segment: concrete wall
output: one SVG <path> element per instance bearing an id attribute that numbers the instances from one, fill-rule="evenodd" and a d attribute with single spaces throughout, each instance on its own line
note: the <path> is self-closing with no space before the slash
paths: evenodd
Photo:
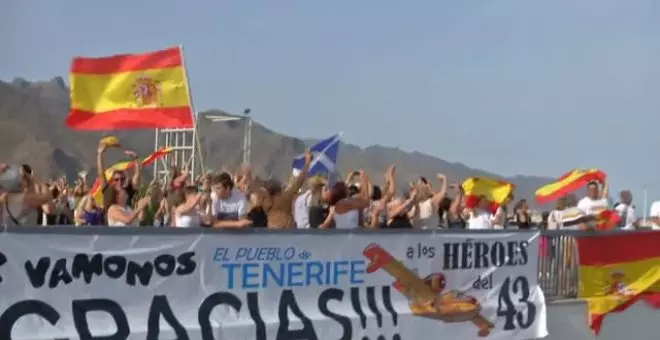
<path id="1" fill-rule="evenodd" d="M 589 340 L 593 339 L 604 340 L 660 340 L 660 310 L 651 308 L 643 301 L 637 303 L 624 312 L 611 314 L 605 318 L 602 329 L 598 337 L 594 336 L 587 322 L 588 313 L 586 302 L 579 300 L 562 300 L 548 303 L 547 318 L 549 335 L 545 340 Z"/>

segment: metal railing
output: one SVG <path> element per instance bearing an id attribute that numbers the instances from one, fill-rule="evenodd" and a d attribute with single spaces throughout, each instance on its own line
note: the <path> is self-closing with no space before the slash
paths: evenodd
<path id="1" fill-rule="evenodd" d="M 542 289 L 547 300 L 559 299 L 576 298 L 578 294 L 579 282 L 578 259 L 578 252 L 575 237 L 570 235 L 549 235 L 542 231 L 539 242 L 539 260 L 538 269 L 539 275 L 538 282 Z"/>
<path id="2" fill-rule="evenodd" d="M 560 230 L 552 231 L 542 230 L 540 234 L 539 247 L 538 281 L 544 293 L 546 300 L 570 299 L 578 297 L 579 281 L 577 237 L 599 237 L 607 235 L 637 233 L 651 233 L 656 231 L 645 230 L 577 231 Z M 480 234 L 523 232 L 515 229 L 497 230 L 448 230 L 444 229 L 431 231 L 425 230 L 381 229 L 380 230 L 366 229 L 317 230 L 313 229 L 271 230 L 264 228 L 257 228 L 237 230 L 224 230 L 205 228 L 150 228 L 146 227 L 130 228 L 51 226 L 52 227 L 1 227 L 0 232 L 19 233 L 52 234 L 67 234 L 90 235 L 94 234 L 117 235 L 152 235 L 175 234 L 183 235 L 192 233 L 199 234 L 225 233 L 232 234 L 290 233 L 302 234 L 353 233 L 462 233 L 482 233 Z"/>

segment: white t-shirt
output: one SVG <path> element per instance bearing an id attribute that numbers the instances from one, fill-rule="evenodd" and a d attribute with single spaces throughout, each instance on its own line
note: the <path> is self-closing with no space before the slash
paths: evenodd
<path id="1" fill-rule="evenodd" d="M 637 219 L 635 212 L 635 208 L 631 205 L 628 205 L 621 203 L 617 205 L 615 209 L 619 215 L 623 218 L 625 215 L 625 221 L 623 221 L 623 223 L 624 227 L 622 228 L 628 229 L 633 227 L 633 224 Z"/>
<path id="2" fill-rule="evenodd" d="M 650 218 L 657 217 L 659 217 L 660 219 L 660 201 L 656 201 L 652 203 L 650 210 Z M 657 230 L 659 230 L 660 229 L 660 225 L 653 223 L 652 225 L 652 229 Z"/>
<path id="3" fill-rule="evenodd" d="M 493 228 L 492 222 L 494 215 L 487 211 L 475 209 L 474 212 L 471 212 L 470 215 L 467 228 L 474 230 L 484 230 Z"/>
<path id="4" fill-rule="evenodd" d="M 310 227 L 309 218 L 309 207 L 311 200 L 311 190 L 308 190 L 302 194 L 298 196 L 294 202 L 294 219 L 296 223 L 297 228 L 302 228 L 306 229 Z"/>
<path id="5" fill-rule="evenodd" d="M 247 214 L 247 201 L 245 196 L 241 191 L 234 190 L 228 198 L 224 199 L 219 198 L 215 192 L 211 192 L 211 214 L 221 220 L 237 220 Z"/>
<path id="6" fill-rule="evenodd" d="M 139 222 L 136 218 L 132 223 L 126 224 L 122 222 L 117 220 L 113 220 L 109 218 L 108 219 L 108 226 L 111 227 L 119 227 L 134 226 L 138 226 Z M 129 206 L 125 206 L 127 207 L 118 207 L 124 211 L 124 213 L 129 214 L 133 212 L 133 209 Z"/>
<path id="7" fill-rule="evenodd" d="M 424 229 L 438 229 L 440 224 L 439 217 L 437 210 L 433 204 L 433 200 L 434 199 L 430 198 L 418 204 L 417 208 L 419 209 L 419 218 L 416 224 L 417 227 Z"/>
<path id="8" fill-rule="evenodd" d="M 198 227 L 201 225 L 201 219 L 200 212 L 196 209 L 184 214 L 179 214 L 175 213 L 174 224 L 175 227 L 183 228 Z"/>
<path id="9" fill-rule="evenodd" d="M 577 207 L 581 210 L 587 215 L 596 215 L 603 211 L 608 209 L 609 204 L 606 198 L 597 199 L 595 200 L 588 197 L 583 197 L 578 203 Z"/>
<path id="10" fill-rule="evenodd" d="M 496 213 L 492 216 L 492 220 L 494 221 L 500 218 L 501 215 L 505 214 L 504 210 L 501 206 L 497 208 Z M 499 230 L 504 229 L 504 224 L 501 225 L 493 224 L 493 229 L 497 229 Z M 506 216 L 504 216 L 504 223 L 506 223 Z"/>

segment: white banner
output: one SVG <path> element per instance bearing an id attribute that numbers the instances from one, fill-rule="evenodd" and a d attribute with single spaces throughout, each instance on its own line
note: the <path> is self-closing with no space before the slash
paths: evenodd
<path id="1" fill-rule="evenodd" d="M 547 336 L 545 302 L 537 283 L 538 232 L 497 233 L 269 233 L 163 233 L 83 234 L 63 231 L 54 233 L 0 233 L 0 339 L 86 339 L 186 339 L 276 340 L 309 339 L 421 340 L 426 339 L 533 339 Z"/>

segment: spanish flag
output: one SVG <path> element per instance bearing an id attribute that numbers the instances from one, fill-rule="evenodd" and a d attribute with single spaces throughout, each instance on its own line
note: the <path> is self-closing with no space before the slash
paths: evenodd
<path id="1" fill-rule="evenodd" d="M 639 300 L 645 301 L 654 308 L 660 308 L 660 246 L 660 233 L 656 232 L 634 233 L 602 236 L 578 237 L 580 286 L 579 291 L 579 297 L 588 300 L 592 330 L 598 335 L 606 315 L 624 311 Z"/>
<path id="2" fill-rule="evenodd" d="M 182 49 L 177 47 L 139 55 L 121 55 L 97 58 L 74 58 L 71 67 L 70 84 L 71 110 L 66 121 L 68 127 L 78 130 L 102 130 L 156 128 L 193 128 L 193 114 L 186 73 L 183 64 Z"/>
<path id="3" fill-rule="evenodd" d="M 499 206 L 506 202 L 508 198 L 512 195 L 515 186 L 511 183 L 499 180 L 481 177 L 469 177 L 462 184 L 463 191 L 466 199 L 465 206 L 468 208 L 472 208 L 476 207 L 482 195 L 490 202 L 489 207 L 490 211 L 495 212 Z"/>
<path id="4" fill-rule="evenodd" d="M 598 169 L 574 169 L 565 174 L 554 182 L 547 184 L 536 190 L 535 197 L 538 203 L 543 204 L 555 200 L 580 189 L 591 181 L 605 182 L 606 174 Z"/>
<path id="5" fill-rule="evenodd" d="M 115 171 L 124 171 L 132 168 L 136 165 L 134 161 L 123 161 L 117 163 L 110 167 L 105 170 L 105 174 L 106 180 L 110 180 L 112 176 Z M 102 183 L 100 179 L 97 178 L 94 183 L 90 191 L 90 195 L 95 199 L 97 206 L 102 207 L 103 205 L 103 194 L 101 186 Z M 163 148 L 158 150 L 142 160 L 142 165 L 147 166 L 151 164 L 160 158 L 165 156 L 173 150 L 173 148 Z"/>

